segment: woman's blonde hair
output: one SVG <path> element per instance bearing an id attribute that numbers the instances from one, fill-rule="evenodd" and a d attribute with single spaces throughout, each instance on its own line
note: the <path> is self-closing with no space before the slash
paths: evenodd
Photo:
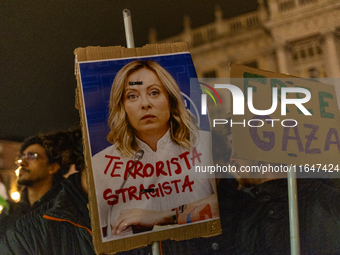
<path id="1" fill-rule="evenodd" d="M 179 88 L 173 77 L 162 67 L 156 62 L 149 60 L 135 60 L 125 65 L 116 75 L 112 85 L 109 106 L 109 114 L 108 123 L 111 130 L 107 135 L 107 139 L 110 143 L 114 144 L 123 157 L 130 157 L 134 155 L 138 149 L 138 146 L 135 137 L 133 128 L 129 122 L 128 117 L 123 104 L 123 99 L 125 86 L 127 79 L 132 73 L 144 68 L 146 68 L 154 72 L 160 80 L 168 93 L 170 105 L 170 118 L 169 122 L 170 130 L 170 134 L 172 141 L 185 148 L 190 150 L 190 143 L 195 143 L 198 135 L 198 130 L 196 124 L 191 122 L 191 114 L 185 107 L 184 102 Z"/>

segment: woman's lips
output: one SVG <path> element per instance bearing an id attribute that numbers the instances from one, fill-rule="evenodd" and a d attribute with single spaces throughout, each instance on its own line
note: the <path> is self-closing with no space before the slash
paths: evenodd
<path id="1" fill-rule="evenodd" d="M 141 118 L 141 120 L 150 119 L 154 118 L 156 116 L 149 114 L 145 115 Z"/>

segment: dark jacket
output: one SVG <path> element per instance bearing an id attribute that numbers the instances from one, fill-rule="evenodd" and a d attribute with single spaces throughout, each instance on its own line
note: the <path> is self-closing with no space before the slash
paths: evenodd
<path id="1" fill-rule="evenodd" d="M 36 255 L 41 254 L 95 254 L 92 243 L 92 239 L 89 214 L 87 207 L 88 199 L 86 194 L 81 191 L 80 182 L 80 174 L 74 174 L 62 182 L 62 189 L 55 199 L 44 204 L 35 210 L 27 214 L 16 222 L 13 228 L 7 231 L 5 239 L 0 248 L 2 254 L 32 254 Z"/>
<path id="2" fill-rule="evenodd" d="M 74 174 L 62 183 L 63 188 L 55 199 L 43 205 L 34 211 L 17 221 L 14 228 L 10 229 L 7 233 L 5 242 L 0 245 L 1 254 L 91 254 L 95 254 L 92 242 L 90 220 L 87 207 L 88 199 L 86 195 L 81 191 L 80 182 L 80 174 Z M 233 231 L 238 222 L 234 217 L 236 214 L 231 214 L 239 204 L 234 203 L 237 199 L 235 195 L 234 189 L 230 189 L 229 181 L 225 179 L 221 181 L 218 190 L 221 194 L 219 198 L 222 215 L 222 220 L 223 234 L 221 235 L 209 238 L 199 238 L 177 242 L 169 240 L 162 241 L 162 250 L 164 255 L 169 254 L 232 254 L 235 249 L 233 235 Z M 120 255 L 143 255 L 152 254 L 151 244 L 146 247 L 118 253 Z"/>
<path id="3" fill-rule="evenodd" d="M 3 214 L 0 215 L 0 237 L 2 237 L 5 233 L 8 228 L 15 223 L 18 219 L 22 217 L 29 212 L 37 208 L 41 205 L 55 198 L 57 194 L 58 194 L 62 187 L 59 181 L 54 184 L 51 190 L 48 191 L 42 198 L 37 201 L 31 206 L 30 205 L 28 197 L 28 193 L 27 188 L 24 188 L 21 193 L 21 200 L 17 203 L 12 203 L 9 211 L 7 215 Z"/>
<path id="4" fill-rule="evenodd" d="M 287 185 L 287 179 L 275 180 L 266 182 L 253 188 L 249 194 L 233 189 L 229 180 L 223 178 L 218 186 L 218 194 L 220 207 L 222 230 L 222 234 L 214 237 L 206 238 L 199 238 L 177 242 L 168 240 L 161 242 L 163 254 L 198 254 L 202 255 L 215 254 L 290 254 Z M 55 200 L 43 205 L 17 222 L 14 228 L 7 232 L 6 244 L 0 246 L 1 254 L 94 254 L 87 204 L 87 196 L 81 191 L 80 182 L 80 174 L 74 174 L 62 183 L 63 188 Z M 328 180 L 308 180 L 298 179 L 298 189 L 300 228 L 301 254 L 340 254 L 340 228 L 339 191 L 332 186 Z M 150 245 L 144 248 L 123 252 L 117 254 L 140 255 L 152 254 Z"/>

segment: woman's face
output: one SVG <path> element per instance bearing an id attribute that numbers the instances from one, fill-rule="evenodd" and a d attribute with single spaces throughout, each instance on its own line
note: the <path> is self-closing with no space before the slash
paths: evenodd
<path id="1" fill-rule="evenodd" d="M 170 110 L 169 98 L 168 93 L 156 74 L 152 71 L 146 68 L 143 68 L 134 72 L 128 76 L 124 91 L 123 100 L 124 107 L 130 123 L 135 130 L 137 137 L 141 138 L 145 136 L 156 136 L 160 138 L 166 133 L 169 128 Z M 130 85 L 129 82 L 142 82 L 142 85 Z"/>

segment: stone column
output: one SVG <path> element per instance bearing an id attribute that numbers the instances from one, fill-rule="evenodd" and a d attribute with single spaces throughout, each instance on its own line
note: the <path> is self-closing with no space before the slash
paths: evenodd
<path id="1" fill-rule="evenodd" d="M 285 45 L 284 43 L 279 43 L 281 44 L 277 44 L 276 53 L 277 60 L 278 64 L 279 72 L 284 74 L 288 74 L 287 58 L 286 54 Z"/>
<path id="2" fill-rule="evenodd" d="M 334 31 L 329 31 L 325 33 L 325 48 L 326 52 L 325 56 L 326 58 L 328 70 L 326 70 L 327 76 L 331 78 L 340 78 L 340 66 L 336 47 L 335 36 Z"/>
<path id="3" fill-rule="evenodd" d="M 278 5 L 277 1 L 273 0 L 268 0 L 268 5 L 270 16 L 270 17 L 273 21 L 278 14 Z"/>
<path id="4" fill-rule="evenodd" d="M 294 0 L 294 6 L 295 8 L 299 6 L 299 1 L 298 0 Z"/>
<path id="5" fill-rule="evenodd" d="M 215 5 L 215 17 L 216 31 L 217 35 L 219 35 L 223 33 L 223 15 L 222 10 L 220 6 L 221 5 Z"/>

